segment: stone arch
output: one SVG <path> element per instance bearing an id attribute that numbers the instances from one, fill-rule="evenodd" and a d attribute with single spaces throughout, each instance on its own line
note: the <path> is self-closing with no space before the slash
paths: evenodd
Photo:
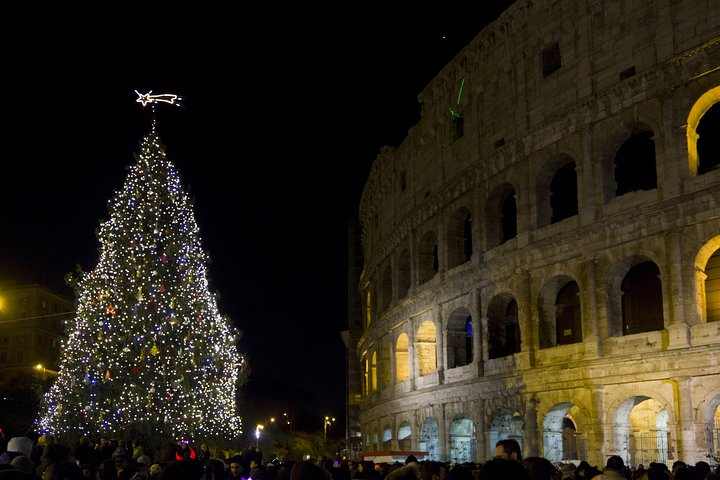
<path id="1" fill-rule="evenodd" d="M 709 463 L 716 465 L 720 464 L 720 393 L 714 392 L 710 398 L 705 400 L 706 407 L 703 410 L 699 409 L 699 420 L 705 425 L 706 437 L 706 453 Z"/>
<path id="2" fill-rule="evenodd" d="M 488 354 L 490 359 L 499 358 L 520 352 L 521 348 L 521 336 L 518 312 L 518 306 L 516 301 L 512 295 L 508 293 L 495 295 L 488 307 Z"/>
<path id="3" fill-rule="evenodd" d="M 614 265 L 610 270 L 607 280 L 608 312 L 608 331 L 610 336 L 617 336 L 664 329 L 664 314 L 661 273 L 657 264 L 647 256 L 636 255 L 627 257 Z"/>
<path id="4" fill-rule="evenodd" d="M 516 190 L 512 184 L 508 183 L 504 183 L 495 189 L 488 199 L 486 207 L 486 241 L 488 249 L 498 246 L 513 238 L 517 235 L 517 207 Z"/>
<path id="5" fill-rule="evenodd" d="M 671 429 L 667 426 L 674 421 L 670 406 L 664 401 L 659 401 L 654 397 L 641 394 L 637 394 L 621 402 L 616 408 L 612 417 L 613 430 L 612 435 L 614 452 L 622 457 L 627 465 L 637 467 L 640 463 L 647 465 L 652 462 L 668 463 L 669 459 L 673 457 L 671 453 L 672 446 Z"/>
<path id="6" fill-rule="evenodd" d="M 446 365 L 448 369 L 464 366 L 470 364 L 473 360 L 473 352 L 472 348 L 473 344 L 472 319 L 467 308 L 462 307 L 454 310 L 450 315 L 448 319 L 446 333 Z"/>
<path id="7" fill-rule="evenodd" d="M 428 451 L 427 460 L 439 461 L 439 446 L 438 425 L 436 419 L 429 417 L 423 421 L 420 430 L 418 449 L 421 451 Z"/>
<path id="8" fill-rule="evenodd" d="M 385 266 L 382 272 L 380 287 L 380 314 L 385 311 L 388 310 L 392 302 L 392 269 L 389 264 Z"/>
<path id="9" fill-rule="evenodd" d="M 381 451 L 390 451 L 392 448 L 392 441 L 393 437 L 392 433 L 392 429 L 389 425 L 385 425 L 382 430 L 382 444 Z"/>
<path id="10" fill-rule="evenodd" d="M 400 451 L 410 451 L 412 448 L 412 427 L 408 422 L 404 421 L 399 424 L 397 433 L 398 445 Z"/>
<path id="11" fill-rule="evenodd" d="M 576 163 L 571 156 L 563 154 L 555 157 L 546 162 L 538 172 L 536 184 L 538 223 L 540 227 L 555 223 L 578 214 L 578 196 Z"/>
<path id="12" fill-rule="evenodd" d="M 475 427 L 471 419 L 464 415 L 454 418 L 449 427 L 449 436 L 450 442 L 449 447 L 450 461 L 455 464 L 459 464 L 467 462 L 472 462 L 476 461 L 476 450 Z"/>
<path id="13" fill-rule="evenodd" d="M 437 330 L 434 322 L 430 320 L 426 320 L 420 324 L 417 331 L 416 338 L 416 354 L 418 369 L 418 375 L 421 376 L 429 375 L 437 370 L 437 362 L 436 339 Z"/>
<path id="14" fill-rule="evenodd" d="M 576 280 L 563 274 L 552 278 L 541 288 L 538 299 L 539 327 L 538 335 L 540 348 L 547 348 L 565 344 L 582 342 L 582 325 L 580 295 L 580 290 Z"/>
<path id="15" fill-rule="evenodd" d="M 380 436 L 378 431 L 376 427 L 373 431 L 372 438 L 372 450 L 376 451 L 380 451 L 380 444 L 381 446 L 380 440 Z"/>
<path id="16" fill-rule="evenodd" d="M 653 129 L 645 123 L 631 122 L 617 127 L 611 134 L 604 154 L 604 192 L 607 200 L 635 191 L 656 189 L 657 185 L 657 172 Z"/>
<path id="17" fill-rule="evenodd" d="M 409 250 L 405 249 L 401 251 L 401 252 L 398 258 L 398 279 L 397 283 L 398 291 L 398 299 L 402 299 L 406 297 L 411 285 L 411 263 Z"/>
<path id="18" fill-rule="evenodd" d="M 699 97 L 692 107 L 688 115 L 686 132 L 688 152 L 688 166 L 690 174 L 693 176 L 706 172 L 718 166 L 718 160 L 710 161 L 704 161 L 701 154 L 706 147 L 712 148 L 717 145 L 702 145 L 707 141 L 712 143 L 717 142 L 718 134 L 713 139 L 711 134 L 705 134 L 700 124 L 704 118 L 706 122 L 716 120 L 714 117 L 717 113 L 718 105 L 720 101 L 720 85 L 709 90 Z M 709 118 L 710 114 L 714 118 Z"/>
<path id="19" fill-rule="evenodd" d="M 513 439 L 517 441 L 520 446 L 522 452 L 523 446 L 523 438 L 522 433 L 524 429 L 524 421 L 520 412 L 507 409 L 501 409 L 495 413 L 490 423 L 489 440 L 489 446 L 493 451 L 498 441 L 506 439 Z"/>
<path id="20" fill-rule="evenodd" d="M 470 210 L 466 207 L 460 207 L 453 212 L 448 221 L 447 254 L 448 268 L 452 268 L 460 265 L 470 260 L 473 251 L 472 236 L 472 215 Z"/>
<path id="21" fill-rule="evenodd" d="M 418 280 L 420 284 L 427 282 L 432 279 L 439 270 L 438 242 L 436 233 L 433 231 L 428 231 L 423 236 L 419 244 L 418 253 Z"/>
<path id="22" fill-rule="evenodd" d="M 407 333 L 401 333 L 398 337 L 396 342 L 395 357 L 396 379 L 397 383 L 403 382 L 409 380 L 409 341 Z"/>
<path id="23" fill-rule="evenodd" d="M 546 414 L 543 422 L 544 442 L 544 457 L 553 462 L 577 461 L 588 458 L 587 437 L 580 431 L 581 427 L 576 417 L 584 417 L 579 407 L 569 402 L 561 402 L 554 405 Z"/>
<path id="24" fill-rule="evenodd" d="M 694 267 L 696 299 L 695 303 L 699 319 L 705 322 L 709 322 L 720 321 L 720 234 L 707 241 L 699 250 L 695 257 L 694 263 Z"/>

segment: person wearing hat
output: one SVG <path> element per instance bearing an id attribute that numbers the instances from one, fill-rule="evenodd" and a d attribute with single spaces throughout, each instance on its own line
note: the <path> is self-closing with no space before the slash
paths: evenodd
<path id="1" fill-rule="evenodd" d="M 0 455 L 0 464 L 7 464 L 11 463 L 12 459 L 18 456 L 23 455 L 29 459 L 32 453 L 33 445 L 34 442 L 28 437 L 14 437 L 8 442 L 7 451 Z"/>
<path id="2" fill-rule="evenodd" d="M 23 472 L 29 478 L 31 477 L 33 472 L 34 466 L 31 461 L 29 457 L 25 455 L 20 455 L 15 457 L 11 460 L 10 465 L 21 472 Z"/>

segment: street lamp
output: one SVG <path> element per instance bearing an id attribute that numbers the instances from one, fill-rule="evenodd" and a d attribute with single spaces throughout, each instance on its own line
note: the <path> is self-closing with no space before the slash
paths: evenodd
<path id="1" fill-rule="evenodd" d="M 325 416 L 324 421 L 324 443 L 326 443 L 327 434 L 327 430 L 328 426 L 333 425 L 331 424 L 335 421 L 335 417 L 330 418 L 329 416 Z"/>
<path id="2" fill-rule="evenodd" d="M 44 365 L 39 363 L 34 368 L 37 370 L 42 372 L 42 379 L 44 380 L 46 379 L 48 374 L 50 374 L 56 376 L 60 373 L 59 372 L 49 369 L 47 369 Z"/>
<path id="3" fill-rule="evenodd" d="M 264 429 L 264 427 L 262 424 L 258 424 L 256 427 L 255 431 L 256 439 L 256 446 L 260 447 L 259 446 L 260 430 Z"/>

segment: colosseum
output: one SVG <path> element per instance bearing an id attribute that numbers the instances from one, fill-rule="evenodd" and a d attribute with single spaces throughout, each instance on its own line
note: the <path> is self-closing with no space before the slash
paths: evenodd
<path id="1" fill-rule="evenodd" d="M 610 455 L 621 455 L 629 465 L 676 461 L 716 463 L 720 456 L 720 99 L 720 8 L 714 0 L 519 0 L 485 28 L 420 92 L 421 118 L 398 147 L 383 147 L 374 162 L 360 200 L 363 264 L 359 280 L 364 320 L 356 349 L 362 386 L 360 421 L 363 452 L 427 451 L 427 458 L 453 462 L 484 461 L 492 457 L 496 440 L 515 438 L 525 453 L 557 461 L 587 460 L 601 467 Z"/>

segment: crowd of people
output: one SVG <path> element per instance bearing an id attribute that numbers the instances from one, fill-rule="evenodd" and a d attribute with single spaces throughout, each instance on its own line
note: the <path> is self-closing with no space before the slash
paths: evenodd
<path id="1" fill-rule="evenodd" d="M 323 480 L 720 480 L 720 467 L 714 470 L 707 462 L 698 462 L 692 466 L 677 460 L 670 469 L 665 463 L 652 463 L 646 467 L 628 468 L 620 456 L 610 456 L 603 467 L 592 466 L 587 462 L 555 464 L 542 457 L 523 458 L 519 444 L 511 439 L 499 441 L 496 446 L 494 458 L 484 463 L 469 462 L 454 464 L 427 460 L 421 461 L 411 455 L 403 462 L 376 464 L 370 461 L 331 460 L 313 461 L 274 461 L 264 465 L 262 451 L 256 446 L 238 453 L 227 452 L 214 456 L 205 443 L 196 448 L 186 441 L 169 442 L 159 454 L 152 456 L 138 441 L 126 442 L 103 437 L 94 444 L 89 437 L 82 437 L 72 448 L 62 444 L 46 434 L 35 441 L 28 437 L 12 437 L 0 455 L 0 479 L 51 480 Z"/>

